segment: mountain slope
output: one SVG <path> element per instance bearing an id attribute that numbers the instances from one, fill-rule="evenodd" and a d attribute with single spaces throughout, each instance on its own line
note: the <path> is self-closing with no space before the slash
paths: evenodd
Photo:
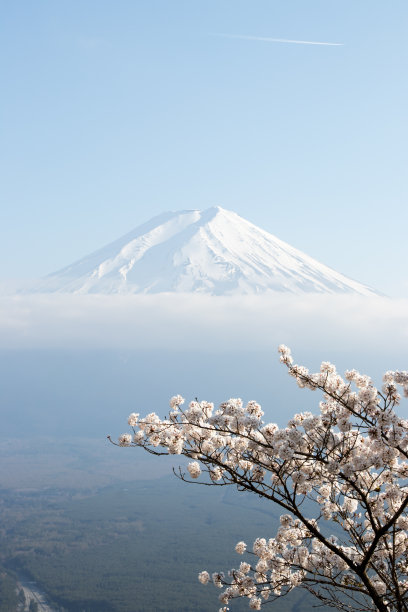
<path id="1" fill-rule="evenodd" d="M 191 210 L 163 213 L 114 242 L 56 273 L 49 275 L 41 284 L 40 291 L 50 291 L 84 293 L 133 293 L 196 292 L 217 295 L 248 294 L 272 291 L 300 293 L 355 293 L 369 295 L 376 294 L 373 290 L 327 267 L 230 211 L 216 207 L 203 211 Z"/>

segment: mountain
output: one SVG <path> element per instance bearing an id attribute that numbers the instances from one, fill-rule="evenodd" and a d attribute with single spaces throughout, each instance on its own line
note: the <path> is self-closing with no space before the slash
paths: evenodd
<path id="1" fill-rule="evenodd" d="M 204 211 L 186 210 L 161 214 L 112 243 L 65 268 L 44 278 L 38 291 L 54 292 L 118 294 L 176 292 L 195 292 L 216 295 L 251 294 L 269 291 L 289 292 L 297 294 L 308 293 L 354 293 L 368 295 L 377 294 L 374 290 L 346 277 L 322 264 L 249 222 L 233 212 L 214 206 Z"/>

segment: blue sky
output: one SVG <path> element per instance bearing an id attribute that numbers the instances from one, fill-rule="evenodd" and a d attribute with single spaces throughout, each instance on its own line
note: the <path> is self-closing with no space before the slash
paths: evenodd
<path id="1" fill-rule="evenodd" d="M 407 48 L 408 3 L 404 0 L 387 3 L 377 0 L 177 0 L 61 1 L 12 2 L 3 5 L 1 24 L 1 174 L 0 279 L 36 277 L 47 274 L 100 247 L 162 211 L 220 205 L 239 214 L 336 269 L 393 296 L 408 296 L 408 280 L 403 268 L 408 255 L 406 236 L 407 217 Z M 340 43 L 336 46 L 267 42 L 256 37 Z"/>

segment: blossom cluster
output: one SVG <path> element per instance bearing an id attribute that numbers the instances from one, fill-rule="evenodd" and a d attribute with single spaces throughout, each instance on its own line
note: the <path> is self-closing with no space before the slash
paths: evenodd
<path id="1" fill-rule="evenodd" d="M 324 601 L 330 601 L 342 610 L 344 598 L 354 598 L 365 609 L 381 610 L 408 609 L 408 518 L 406 512 L 408 501 L 408 421 L 397 416 L 394 409 L 401 401 L 401 394 L 408 397 L 408 371 L 386 372 L 381 389 L 377 389 L 370 378 L 354 370 L 346 371 L 344 378 L 338 374 L 334 364 L 322 362 L 319 372 L 311 373 L 303 366 L 294 364 L 289 348 L 280 345 L 280 359 L 300 387 L 322 391 L 319 414 L 304 412 L 294 415 L 285 428 L 261 420 L 264 414 L 258 402 L 250 401 L 245 406 L 241 399 L 231 398 L 216 409 L 211 402 L 194 400 L 187 405 L 180 395 L 171 398 L 169 416 L 161 420 L 154 412 L 141 419 L 135 412 L 127 419 L 133 433 L 126 433 L 119 437 L 119 446 L 139 446 L 157 454 L 183 455 L 192 460 L 181 477 L 186 480 L 237 485 L 278 504 L 285 510 L 274 538 L 256 540 L 250 553 L 242 540 L 235 546 L 238 554 L 249 554 L 255 561 L 244 561 L 226 574 L 201 571 L 198 579 L 204 584 L 211 582 L 223 590 L 219 598 L 225 606 L 236 597 L 248 597 L 250 609 L 259 610 L 263 601 L 270 601 L 296 587 L 304 587 Z M 315 505 L 315 516 L 307 517 L 302 510 L 305 498 Z M 327 520 L 336 523 L 336 534 L 327 537 Z"/>

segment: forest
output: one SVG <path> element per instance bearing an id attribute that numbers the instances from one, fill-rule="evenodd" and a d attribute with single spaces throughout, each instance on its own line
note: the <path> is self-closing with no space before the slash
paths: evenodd
<path id="1" fill-rule="evenodd" d="M 13 579 L 22 574 L 30 576 L 46 593 L 55 610 L 71 612 L 133 612 L 138 611 L 177 612 L 205 612 L 219 609 L 218 590 L 198 583 L 197 576 L 202 569 L 214 570 L 225 569 L 238 561 L 234 548 L 244 529 L 248 542 L 262 534 L 268 537 L 276 527 L 278 519 L 277 508 L 227 488 L 209 493 L 201 487 L 186 487 L 173 476 L 169 475 L 160 479 L 107 486 L 91 491 L 74 489 L 20 490 L 5 489 L 1 491 L 1 530 L 0 535 L 1 563 L 4 577 L 0 585 L 3 610 L 12 611 L 17 603 L 12 586 Z M 310 610 L 311 602 L 302 592 L 296 590 L 277 604 L 282 612 L 303 612 Z M 240 612 L 249 608 L 246 601 L 232 602 L 231 609 Z"/>

